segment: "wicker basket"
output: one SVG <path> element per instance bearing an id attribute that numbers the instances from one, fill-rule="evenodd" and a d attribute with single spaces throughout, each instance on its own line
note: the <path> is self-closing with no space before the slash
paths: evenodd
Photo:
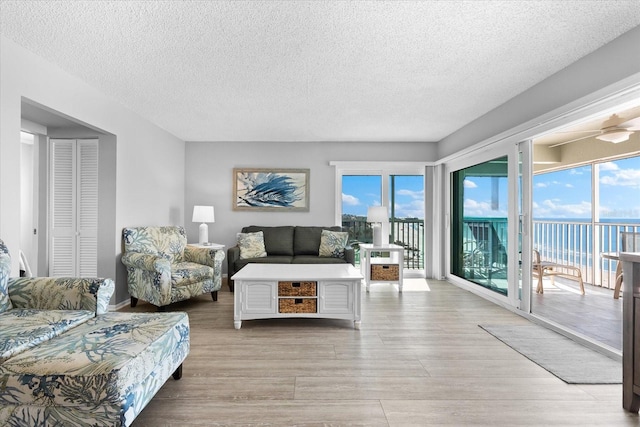
<path id="1" fill-rule="evenodd" d="M 317 313 L 317 300 L 314 298 L 280 298 L 279 301 L 279 313 Z"/>
<path id="2" fill-rule="evenodd" d="M 295 282 L 281 281 L 278 284 L 278 296 L 316 296 L 316 281 Z"/>
<path id="3" fill-rule="evenodd" d="M 398 264 L 372 264 L 371 267 L 371 280 L 388 281 L 399 281 L 399 268 Z"/>

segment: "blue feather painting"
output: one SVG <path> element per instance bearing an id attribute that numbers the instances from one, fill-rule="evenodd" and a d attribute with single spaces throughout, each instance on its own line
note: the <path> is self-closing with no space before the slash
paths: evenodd
<path id="1" fill-rule="evenodd" d="M 309 169 L 234 169 L 234 196 L 235 200 L 234 209 L 239 210 L 282 210 L 309 211 L 308 195 Z"/>

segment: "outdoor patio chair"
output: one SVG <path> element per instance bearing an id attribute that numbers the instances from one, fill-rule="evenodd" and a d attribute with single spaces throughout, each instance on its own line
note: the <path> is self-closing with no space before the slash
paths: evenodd
<path id="1" fill-rule="evenodd" d="M 581 271 L 579 267 L 545 261 L 541 261 L 539 251 L 535 250 L 533 252 L 533 273 L 538 279 L 538 283 L 536 292 L 540 294 L 544 294 L 543 283 L 543 278 L 546 276 L 550 276 L 552 285 L 555 285 L 554 280 L 554 276 L 561 276 L 567 278 L 576 280 L 579 282 L 581 294 L 585 296 L 585 291 Z"/>

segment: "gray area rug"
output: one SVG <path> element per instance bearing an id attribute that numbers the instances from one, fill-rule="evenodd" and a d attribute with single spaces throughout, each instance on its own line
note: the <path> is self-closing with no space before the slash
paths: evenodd
<path id="1" fill-rule="evenodd" d="M 572 384 L 622 384 L 622 363 L 584 346 L 558 333 L 538 325 L 531 324 L 529 325 L 478 325 L 483 329 L 526 357 L 567 383 Z"/>

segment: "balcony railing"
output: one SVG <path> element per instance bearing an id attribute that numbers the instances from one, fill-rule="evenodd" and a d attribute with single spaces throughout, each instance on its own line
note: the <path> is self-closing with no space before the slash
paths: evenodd
<path id="1" fill-rule="evenodd" d="M 603 253 L 616 252 L 620 250 L 620 232 L 627 231 L 640 232 L 640 222 L 601 222 L 581 221 L 535 220 L 533 224 L 533 247 L 539 251 L 542 260 L 568 265 L 580 268 L 584 282 L 597 286 L 613 289 L 615 282 L 615 275 L 617 261 L 602 257 Z M 468 253 L 483 253 L 482 260 L 489 266 L 501 265 L 506 256 L 507 228 L 507 220 L 503 218 L 470 218 L 464 220 L 463 243 Z"/>
<path id="2" fill-rule="evenodd" d="M 636 222 L 626 222 L 550 221 L 533 221 L 533 236 L 534 248 L 540 251 L 542 259 L 558 263 L 570 265 L 580 268 L 584 281 L 593 285 L 613 289 L 615 282 L 615 273 L 618 261 L 603 258 L 602 253 L 620 252 L 620 231 L 640 231 L 640 224 Z"/>
<path id="3" fill-rule="evenodd" d="M 584 282 L 597 286 L 613 289 L 615 282 L 615 275 L 617 261 L 603 258 L 603 253 L 620 251 L 620 231 L 633 231 L 640 232 L 640 224 L 636 222 L 599 222 L 581 221 L 535 220 L 533 224 L 533 247 L 539 251 L 543 260 L 580 267 Z M 503 218 L 473 218 L 465 220 L 463 240 L 468 245 L 475 245 L 491 256 L 491 260 L 483 259 L 490 265 L 506 265 L 507 220 Z M 420 219 L 401 219 L 390 222 L 390 241 L 405 247 L 405 269 L 424 269 L 424 221 Z M 365 218 L 343 218 L 343 227 L 348 229 L 351 244 L 356 248 L 356 262 L 359 263 L 358 243 L 372 243 L 372 233 L 370 225 Z"/>
<path id="4" fill-rule="evenodd" d="M 390 222 L 390 241 L 405 248 L 404 255 L 404 264 L 405 269 L 424 269 L 424 220 L 420 219 L 395 219 Z M 351 244 L 356 250 L 356 263 L 359 263 L 359 251 L 358 247 L 359 243 L 372 243 L 372 232 L 370 224 L 366 222 L 366 218 L 360 217 L 355 217 L 351 218 L 343 218 L 341 225 L 349 231 L 349 240 Z"/>
<path id="5" fill-rule="evenodd" d="M 640 232 L 640 224 L 636 222 L 601 222 L 581 221 L 535 220 L 533 224 L 533 248 L 538 250 L 542 260 L 579 268 L 586 283 L 611 289 L 615 286 L 615 274 L 618 261 L 603 257 L 603 253 L 620 252 L 620 231 L 633 231 Z M 493 257 L 487 264 L 493 265 L 505 256 L 507 237 L 507 222 L 505 218 L 465 219 L 463 239 L 466 248 L 471 245 L 481 248 L 484 255 Z"/>

